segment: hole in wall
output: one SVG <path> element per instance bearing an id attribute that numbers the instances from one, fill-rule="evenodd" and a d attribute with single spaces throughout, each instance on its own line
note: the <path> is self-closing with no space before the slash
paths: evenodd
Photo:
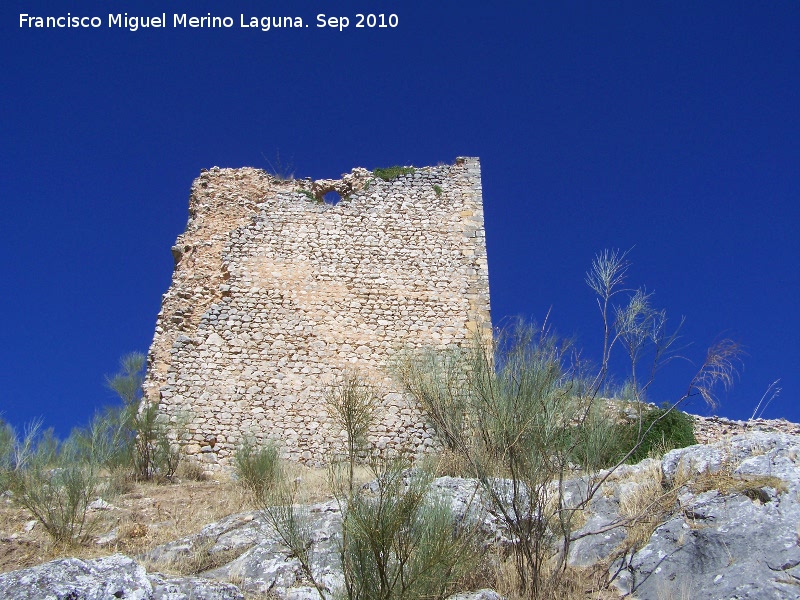
<path id="1" fill-rule="evenodd" d="M 323 196 L 323 200 L 326 204 L 335 205 L 339 203 L 342 199 L 339 193 L 335 191 L 327 191 Z"/>

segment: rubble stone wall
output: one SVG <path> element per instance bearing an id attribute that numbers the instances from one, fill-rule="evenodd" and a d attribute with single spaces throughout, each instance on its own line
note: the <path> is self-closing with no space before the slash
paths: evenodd
<path id="1" fill-rule="evenodd" d="M 279 440 L 289 458 L 316 465 L 341 446 L 345 438 L 327 416 L 323 392 L 347 370 L 358 370 L 381 388 L 380 419 L 371 440 L 381 449 L 420 452 L 433 444 L 429 429 L 413 402 L 401 394 L 386 373 L 387 361 L 400 348 L 466 343 L 472 331 L 491 327 L 479 159 L 459 157 L 454 165 L 420 168 L 387 182 L 361 167 L 337 180 L 281 180 L 257 169 L 212 169 L 201 174 L 191 187 L 189 224 L 172 249 L 176 264 L 171 286 L 164 297 L 148 359 L 146 399 L 160 404 L 161 417 L 184 431 L 182 443 L 186 452 L 210 465 L 226 463 L 244 436 Z M 320 201 L 328 191 L 338 191 L 342 200 L 333 205 Z"/>

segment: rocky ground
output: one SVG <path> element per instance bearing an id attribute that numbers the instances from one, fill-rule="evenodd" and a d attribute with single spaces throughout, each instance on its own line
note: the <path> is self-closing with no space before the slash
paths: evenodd
<path id="1" fill-rule="evenodd" d="M 245 499 L 235 486 L 224 480 L 210 480 L 205 482 L 185 481 L 177 485 L 133 484 L 132 490 L 105 503 L 97 502 L 89 512 L 89 518 L 95 523 L 91 530 L 92 541 L 77 548 L 65 548 L 53 545 L 40 524 L 24 509 L 16 508 L 7 496 L 0 497 L 0 571 L 7 571 L 36 565 L 50 559 L 67 556 L 78 556 L 82 558 L 93 558 L 119 552 L 135 555 L 157 545 L 198 530 L 205 524 L 246 508 Z"/>
<path id="2" fill-rule="evenodd" d="M 699 443 L 709 443 L 721 440 L 736 434 L 745 433 L 749 431 L 756 431 L 782 433 L 793 435 L 800 435 L 800 424 L 790 422 L 784 419 L 775 419 L 771 420 L 761 419 L 756 419 L 748 421 L 732 420 L 723 417 L 711 416 L 706 417 L 700 416 L 694 416 L 695 423 L 694 432 Z"/>
<path id="3" fill-rule="evenodd" d="M 659 461 L 651 459 L 619 469 L 603 494 L 591 501 L 587 523 L 575 535 L 604 529 L 626 517 L 634 517 L 641 507 L 648 507 L 649 518 L 639 519 L 629 527 L 616 527 L 578 540 L 572 547 L 571 560 L 576 565 L 607 563 L 612 582 L 624 595 L 642 599 L 689 598 L 695 600 L 800 598 L 800 436 L 753 431 L 706 444 L 670 451 Z"/>
<path id="4" fill-rule="evenodd" d="M 707 443 L 670 452 L 661 459 L 619 468 L 592 502 L 569 556 L 572 568 L 607 572 L 608 589 L 602 594 L 652 600 L 690 598 L 694 600 L 800 598 L 800 426 L 784 421 L 740 423 L 716 418 L 698 420 L 698 437 Z M 219 600 L 274 597 L 296 600 L 318 598 L 295 557 L 291 557 L 257 511 L 245 510 L 244 498 L 226 480 L 141 488 L 113 500 L 112 507 L 97 506 L 104 528 L 89 549 L 69 550 L 50 547 L 43 534 L 22 511 L 1 505 L 0 564 L 7 573 L 0 575 L 0 597 L 12 599 L 50 596 L 74 600 L 95 598 L 186 599 Z M 318 499 L 303 508 L 315 537 L 312 569 L 318 582 L 333 590 L 343 581 L 335 545 L 341 521 L 338 505 L 320 491 Z M 445 476 L 434 481 L 430 493 L 449 499 L 456 514 L 475 511 L 475 482 Z M 489 508 L 481 516 L 485 547 L 501 543 L 505 535 L 499 520 Z M 484 590 L 469 598 L 493 599 L 493 593 Z M 74 555 L 35 567 L 31 566 L 70 552 Z M 601 591 L 594 588 L 587 597 L 600 597 Z"/>

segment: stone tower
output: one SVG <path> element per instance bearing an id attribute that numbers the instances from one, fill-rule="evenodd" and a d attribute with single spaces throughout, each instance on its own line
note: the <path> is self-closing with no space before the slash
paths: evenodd
<path id="1" fill-rule="evenodd" d="M 430 431 L 413 402 L 399 393 L 384 369 L 390 356 L 400 348 L 465 343 L 476 328 L 490 328 L 490 307 L 479 159 L 461 157 L 452 165 L 411 169 L 389 181 L 358 167 L 338 180 L 282 180 L 257 169 L 212 169 L 201 174 L 192 184 L 187 228 L 172 249 L 176 264 L 171 286 L 164 297 L 149 355 L 145 393 L 148 401 L 160 403 L 160 417 L 189 428 L 183 436 L 184 451 L 209 464 L 225 464 L 244 436 L 279 439 L 287 457 L 314 465 L 343 440 L 325 413 L 324 390 L 347 369 L 361 371 L 382 389 L 380 420 L 372 439 L 381 448 L 419 452 L 432 444 Z M 336 190 L 342 199 L 334 205 L 321 201 L 324 193 Z"/>

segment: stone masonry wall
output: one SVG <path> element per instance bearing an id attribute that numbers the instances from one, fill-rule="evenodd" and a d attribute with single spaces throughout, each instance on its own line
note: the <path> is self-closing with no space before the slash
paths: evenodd
<path id="1" fill-rule="evenodd" d="M 172 249 L 176 264 L 171 287 L 164 296 L 150 352 L 145 392 L 148 401 L 160 403 L 161 418 L 187 427 L 182 443 L 186 452 L 210 465 L 226 463 L 244 436 L 279 440 L 289 458 L 312 464 L 323 462 L 328 452 L 338 449 L 345 438 L 327 418 L 323 391 L 348 369 L 359 371 L 381 387 L 380 422 L 372 436 L 379 449 L 419 452 L 432 445 L 431 433 L 414 404 L 397 391 L 385 369 L 389 357 L 400 348 L 464 343 L 475 329 L 491 327 L 479 160 L 459 157 L 454 165 L 421 168 L 388 182 L 359 167 L 339 180 L 281 180 L 257 169 L 212 169 L 201 174 L 191 187 L 189 224 Z M 321 202 L 324 193 L 335 189 L 343 199 L 335 205 Z"/>

